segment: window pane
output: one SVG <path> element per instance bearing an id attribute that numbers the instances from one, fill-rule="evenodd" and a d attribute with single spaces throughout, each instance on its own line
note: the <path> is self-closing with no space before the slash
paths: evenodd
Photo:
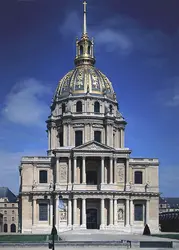
<path id="1" fill-rule="evenodd" d="M 94 140 L 98 142 L 101 142 L 101 131 L 94 131 Z"/>
<path id="2" fill-rule="evenodd" d="M 39 177 L 39 182 L 42 183 L 47 183 L 47 171 L 45 170 L 40 170 Z"/>
<path id="3" fill-rule="evenodd" d="M 82 144 L 82 131 L 76 131 L 75 134 L 75 145 L 78 146 Z"/>
<path id="4" fill-rule="evenodd" d="M 39 205 L 39 221 L 47 221 L 48 219 L 48 204 L 43 203 L 45 204 L 42 203 L 40 204 Z"/>
<path id="5" fill-rule="evenodd" d="M 94 107 L 94 111 L 95 113 L 99 113 L 100 111 L 100 106 L 99 102 L 95 102 Z"/>
<path id="6" fill-rule="evenodd" d="M 135 204 L 135 221 L 143 221 L 143 205 L 141 204 Z"/>
<path id="7" fill-rule="evenodd" d="M 76 105 L 76 112 L 82 112 L 82 102 L 80 101 L 78 101 Z"/>
<path id="8" fill-rule="evenodd" d="M 142 184 L 142 172 L 140 171 L 135 171 L 135 184 Z"/>

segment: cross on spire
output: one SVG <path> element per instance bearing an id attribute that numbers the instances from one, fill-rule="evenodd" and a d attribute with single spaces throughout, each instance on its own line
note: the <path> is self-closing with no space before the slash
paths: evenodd
<path id="1" fill-rule="evenodd" d="M 87 33 L 87 24 L 86 19 L 87 11 L 87 7 L 86 9 L 87 4 L 86 0 L 84 0 L 83 4 L 84 6 L 84 18 L 83 31 L 83 35 L 86 35 Z"/>

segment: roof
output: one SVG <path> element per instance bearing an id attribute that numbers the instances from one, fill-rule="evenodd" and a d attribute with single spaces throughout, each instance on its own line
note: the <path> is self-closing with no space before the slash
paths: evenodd
<path id="1" fill-rule="evenodd" d="M 10 188 L 4 187 L 0 187 L 0 198 L 7 198 L 9 202 L 16 202 L 17 197 L 16 196 L 16 195 L 12 193 L 9 189 Z"/>
<path id="2" fill-rule="evenodd" d="M 179 197 L 160 197 L 160 204 L 169 204 L 171 208 L 178 207 L 179 207 Z"/>

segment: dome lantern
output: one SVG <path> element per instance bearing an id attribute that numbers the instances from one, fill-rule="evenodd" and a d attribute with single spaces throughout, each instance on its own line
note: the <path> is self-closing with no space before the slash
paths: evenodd
<path id="1" fill-rule="evenodd" d="M 83 2 L 84 8 L 84 14 L 83 31 L 82 36 L 80 40 L 77 39 L 76 42 L 76 53 L 75 64 L 76 66 L 83 65 L 93 65 L 95 64 L 94 51 L 94 41 L 89 39 L 87 31 L 87 27 L 86 18 L 87 10 L 86 6 L 87 4 L 86 0 Z"/>

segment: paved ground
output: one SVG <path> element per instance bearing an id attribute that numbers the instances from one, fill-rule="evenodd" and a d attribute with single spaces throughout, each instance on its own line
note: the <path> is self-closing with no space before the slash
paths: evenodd
<path id="1" fill-rule="evenodd" d="M 133 235 L 117 233 L 116 231 L 101 232 L 94 230 L 89 230 L 85 231 L 72 231 L 60 233 L 60 237 L 65 241 L 118 241 L 122 240 L 137 241 L 174 241 L 171 239 L 163 238 L 146 236 L 140 235 Z"/>

